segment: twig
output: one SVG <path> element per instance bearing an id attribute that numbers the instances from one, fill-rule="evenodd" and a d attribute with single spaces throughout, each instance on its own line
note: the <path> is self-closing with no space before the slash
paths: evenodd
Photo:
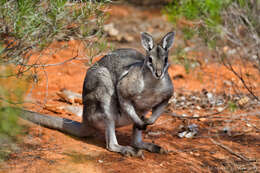
<path id="1" fill-rule="evenodd" d="M 210 119 L 215 118 L 225 118 L 227 117 L 219 116 L 214 116 L 212 115 L 217 115 L 221 113 L 225 110 L 226 110 L 228 106 L 225 106 L 227 107 L 223 107 L 225 108 L 221 111 L 210 113 L 203 116 L 195 116 L 197 117 L 191 116 L 183 116 L 176 113 L 169 113 L 165 112 L 166 115 L 169 115 L 177 118 L 184 119 L 195 119 L 208 118 L 212 118 Z"/>
<path id="2" fill-rule="evenodd" d="M 223 144 L 216 141 L 212 138 L 209 139 L 213 142 L 211 143 L 213 143 L 218 146 L 227 151 L 233 155 L 234 155 L 242 160 L 246 161 L 247 162 L 256 162 L 256 159 L 250 159 L 240 154 L 233 151 L 231 151 L 233 150 Z"/>
<path id="3" fill-rule="evenodd" d="M 177 118 L 184 119 L 194 119 L 209 118 L 224 118 L 221 116 L 212 116 L 208 115 L 195 117 L 193 116 L 183 116 L 176 113 L 166 113 L 164 114 L 169 115 Z M 212 114 L 214 115 L 218 114 L 217 112 L 216 114 Z"/>
<path id="4" fill-rule="evenodd" d="M 42 67 L 46 80 L 46 88 L 44 100 L 44 106 L 47 102 L 48 94 L 49 85 L 47 84 L 49 83 L 48 80 L 48 76 L 47 72 L 46 72 L 44 67 Z"/>
<path id="5" fill-rule="evenodd" d="M 221 58 L 223 65 L 229 70 L 240 80 L 247 91 L 258 101 L 260 101 L 260 99 L 256 96 L 252 90 L 253 89 L 250 89 L 243 77 L 237 73 L 233 67 L 230 61 L 226 58 L 225 57 L 226 61 L 226 63 L 224 59 L 225 58 Z"/>
<path id="6" fill-rule="evenodd" d="M 62 65 L 68 62 L 75 60 L 78 56 L 78 53 L 77 55 L 73 57 L 62 62 L 57 63 L 53 64 L 34 64 L 30 65 L 26 64 L 20 64 L 20 65 L 24 66 L 28 66 L 37 67 L 35 68 L 40 67 L 46 67 L 55 66 Z"/>

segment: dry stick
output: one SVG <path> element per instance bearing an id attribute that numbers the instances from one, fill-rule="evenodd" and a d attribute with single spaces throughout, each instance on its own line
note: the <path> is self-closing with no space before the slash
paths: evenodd
<path id="1" fill-rule="evenodd" d="M 182 119 L 194 119 L 207 118 L 211 119 L 216 118 L 226 118 L 228 117 L 220 116 L 213 116 L 211 115 L 216 115 L 221 113 L 228 107 L 226 106 L 222 111 L 218 112 L 211 113 L 203 116 L 194 117 L 192 116 L 183 116 L 176 113 L 172 113 L 174 112 L 170 113 L 166 112 L 163 114 L 167 115 Z M 235 116 L 240 119 L 241 116 L 255 116 L 259 118 L 260 118 L 260 111 L 253 111 L 255 112 L 251 112 L 238 114 Z"/>
<path id="2" fill-rule="evenodd" d="M 221 111 L 210 113 L 203 116 L 193 117 L 195 116 L 183 116 L 176 113 L 169 113 L 165 112 L 166 115 L 169 115 L 177 118 L 184 119 L 194 119 L 209 118 L 223 118 L 223 116 L 214 116 L 212 115 L 217 115 L 221 113 L 225 110 L 226 110 L 228 106 L 225 106 L 223 110 Z"/>
<path id="3" fill-rule="evenodd" d="M 249 162 L 256 162 L 256 159 L 250 159 L 240 154 L 233 151 L 231 151 L 233 150 L 223 144 L 216 141 L 212 138 L 209 139 L 213 142 L 211 143 L 213 143 L 218 146 L 219 146 L 224 149 L 230 153 L 243 160 Z"/>
<path id="4" fill-rule="evenodd" d="M 243 84 L 243 85 L 250 94 L 258 101 L 260 101 L 260 100 L 247 85 L 243 77 L 236 72 L 233 67 L 230 61 L 226 59 L 227 61 L 227 65 L 224 61 L 223 59 L 222 61 L 224 66 L 229 70 L 237 77 L 238 77 L 238 78 Z"/>
<path id="5" fill-rule="evenodd" d="M 194 119 L 209 118 L 224 118 L 221 116 L 209 116 L 211 115 L 215 115 L 221 113 L 219 112 L 215 112 L 217 113 L 210 114 L 203 116 L 193 117 L 195 116 L 183 116 L 176 113 L 164 113 L 167 115 L 182 119 Z"/>

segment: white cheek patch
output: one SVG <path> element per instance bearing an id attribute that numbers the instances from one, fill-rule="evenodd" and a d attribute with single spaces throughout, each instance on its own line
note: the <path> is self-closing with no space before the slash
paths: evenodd
<path id="1" fill-rule="evenodd" d="M 150 50 L 152 50 L 153 46 L 153 41 L 151 40 L 149 40 L 148 45 Z"/>

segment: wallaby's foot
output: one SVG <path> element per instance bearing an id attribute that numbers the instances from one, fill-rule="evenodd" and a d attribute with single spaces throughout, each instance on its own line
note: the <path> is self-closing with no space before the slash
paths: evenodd
<path id="1" fill-rule="evenodd" d="M 142 131 L 137 128 L 135 124 L 133 127 L 132 144 L 133 147 L 139 149 L 143 149 L 151 152 L 156 153 L 166 154 L 167 152 L 167 150 L 166 150 L 160 146 L 153 143 L 143 142 L 142 137 Z"/>
<path id="2" fill-rule="evenodd" d="M 142 150 L 140 150 L 136 148 L 134 148 L 130 146 L 112 145 L 114 146 L 109 146 L 108 149 L 109 150 L 113 152 L 117 152 L 123 155 L 124 156 L 128 156 L 139 157 L 143 158 L 143 154 Z"/>
<path id="3" fill-rule="evenodd" d="M 163 154 L 167 154 L 168 152 L 167 150 L 160 146 L 153 143 L 144 142 L 141 142 L 133 144 L 133 147 L 140 149 L 142 149 L 146 150 L 150 152 Z"/>

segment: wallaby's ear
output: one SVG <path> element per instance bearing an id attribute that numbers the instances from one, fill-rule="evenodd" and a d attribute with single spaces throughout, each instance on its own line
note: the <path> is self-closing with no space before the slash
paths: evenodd
<path id="1" fill-rule="evenodd" d="M 142 32 L 141 35 L 141 42 L 143 46 L 145 49 L 145 50 L 149 51 L 153 49 L 154 45 L 154 42 L 152 36 L 145 32 Z"/>
<path id="2" fill-rule="evenodd" d="M 161 44 L 162 48 L 163 48 L 167 51 L 170 49 L 173 44 L 175 33 L 174 32 L 170 32 L 166 34 L 161 41 Z"/>

